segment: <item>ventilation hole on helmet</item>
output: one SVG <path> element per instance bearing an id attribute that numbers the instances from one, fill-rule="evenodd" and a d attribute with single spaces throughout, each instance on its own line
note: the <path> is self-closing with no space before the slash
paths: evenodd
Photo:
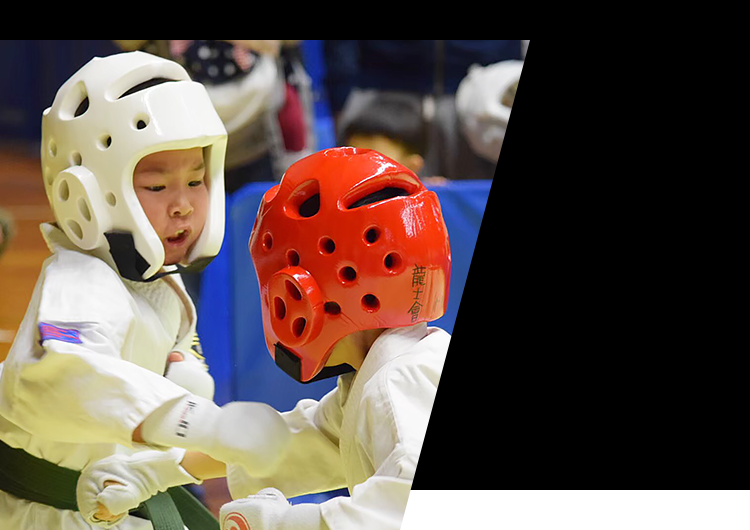
<path id="1" fill-rule="evenodd" d="M 365 232 L 364 239 L 368 244 L 372 244 L 376 242 L 380 237 L 380 229 L 376 227 L 371 227 Z"/>
<path id="2" fill-rule="evenodd" d="M 306 318 L 299 317 L 293 321 L 292 326 L 292 332 L 295 337 L 299 338 L 304 332 L 306 325 Z"/>
<path id="3" fill-rule="evenodd" d="M 113 192 L 107 192 L 105 195 L 105 199 L 107 203 L 111 206 L 116 206 L 117 202 L 117 198 Z"/>
<path id="4" fill-rule="evenodd" d="M 370 294 L 366 294 L 362 299 L 362 307 L 365 311 L 372 312 L 378 311 L 380 307 L 380 303 L 378 298 L 374 295 Z"/>
<path id="5" fill-rule="evenodd" d="M 89 106 L 89 98 L 86 96 L 81 102 L 76 109 L 74 113 L 74 118 L 82 115 L 88 110 Z"/>
<path id="6" fill-rule="evenodd" d="M 99 143 L 98 145 L 101 150 L 105 150 L 109 148 L 111 146 L 112 140 L 111 136 L 107 134 L 103 134 L 99 139 Z"/>
<path id="7" fill-rule="evenodd" d="M 289 266 L 298 266 L 300 262 L 300 257 L 298 252 L 292 249 L 291 249 L 287 251 L 286 256 L 287 262 Z"/>
<path id="8" fill-rule="evenodd" d="M 295 284 L 288 280 L 284 283 L 286 284 L 286 289 L 290 297 L 295 300 L 298 301 L 302 299 L 302 294 Z"/>
<path id="9" fill-rule="evenodd" d="M 346 266 L 339 270 L 339 277 L 342 281 L 346 283 L 350 283 L 356 280 L 357 276 L 356 270 L 350 266 Z"/>
<path id="10" fill-rule="evenodd" d="M 49 152 L 50 156 L 55 157 L 57 154 L 57 145 L 54 139 L 50 139 L 48 147 Z"/>
<path id="11" fill-rule="evenodd" d="M 66 223 L 68 227 L 79 240 L 83 238 L 83 232 L 81 227 L 79 223 L 71 219 L 67 219 Z"/>
<path id="12" fill-rule="evenodd" d="M 335 250 L 336 246 L 334 241 L 329 237 L 325 237 L 320 238 L 319 243 L 319 249 L 322 254 L 332 254 Z"/>
<path id="13" fill-rule="evenodd" d="M 89 109 L 89 100 L 85 83 L 80 81 L 69 88 L 65 93 L 59 107 L 58 115 L 61 119 L 66 120 L 74 119 L 84 114 Z"/>
<path id="14" fill-rule="evenodd" d="M 83 217 L 86 221 L 90 222 L 92 218 L 89 207 L 86 201 L 83 197 L 80 197 L 77 202 L 79 211 Z"/>
<path id="15" fill-rule="evenodd" d="M 262 237 L 262 243 L 261 243 L 264 250 L 268 251 L 272 249 L 273 245 L 273 239 L 272 235 L 268 232 L 266 232 Z"/>
<path id="16" fill-rule="evenodd" d="M 48 186 L 52 185 L 55 176 L 51 169 L 47 166 L 45 166 L 44 169 L 44 177 L 45 181 Z"/>
<path id="17" fill-rule="evenodd" d="M 64 202 L 68 200 L 70 193 L 69 186 L 67 180 L 62 180 L 58 189 L 58 196 L 60 200 Z"/>
<path id="18" fill-rule="evenodd" d="M 372 204 L 377 202 L 381 202 L 394 197 L 401 196 L 405 196 L 410 195 L 408 191 L 404 189 L 395 187 L 386 187 L 369 194 L 348 206 L 347 209 L 352 209 Z"/>
<path id="19" fill-rule="evenodd" d="M 297 186 L 290 194 L 284 206 L 284 211 L 286 215 L 295 219 L 314 217 L 320 209 L 321 200 L 320 195 L 320 185 L 317 180 L 313 179 L 304 182 Z"/>
<path id="20" fill-rule="evenodd" d="M 299 215 L 304 218 L 308 218 L 312 217 L 318 213 L 320 209 L 320 194 L 315 194 L 300 204 L 298 210 Z"/>
<path id="21" fill-rule="evenodd" d="M 398 253 L 394 252 L 387 254 L 384 260 L 384 264 L 386 268 L 389 272 L 395 273 L 400 271 L 402 267 L 403 261 L 401 257 Z"/>
<path id="22" fill-rule="evenodd" d="M 122 94 L 116 99 L 120 99 L 131 95 L 141 91 L 163 83 L 172 82 L 176 81 L 176 80 L 158 77 L 157 77 L 138 84 L 129 89 Z"/>
<path id="23" fill-rule="evenodd" d="M 135 125 L 136 129 L 141 130 L 146 128 L 148 124 L 148 118 L 146 117 L 142 117 L 141 119 L 137 119 L 135 123 Z"/>
<path id="24" fill-rule="evenodd" d="M 70 164 L 74 166 L 78 166 L 82 165 L 82 158 L 80 153 L 76 151 L 72 151 L 70 155 L 69 160 Z"/>
<path id="25" fill-rule="evenodd" d="M 326 302 L 324 305 L 324 309 L 325 313 L 326 313 L 333 316 L 338 315 L 341 313 L 341 308 L 338 303 L 334 302 Z"/>
<path id="26" fill-rule="evenodd" d="M 274 311 L 275 317 L 279 320 L 283 320 L 286 315 L 286 306 L 284 302 L 279 296 L 274 299 Z"/>

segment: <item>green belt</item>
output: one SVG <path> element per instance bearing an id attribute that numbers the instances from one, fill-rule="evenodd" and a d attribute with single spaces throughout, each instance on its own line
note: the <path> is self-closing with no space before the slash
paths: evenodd
<path id="1" fill-rule="evenodd" d="M 76 499 L 76 485 L 81 472 L 59 466 L 43 459 L 38 458 L 20 449 L 12 448 L 0 440 L 0 489 L 19 498 L 51 506 L 59 509 L 78 511 Z M 130 513 L 150 520 L 155 530 L 184 530 L 185 525 L 190 530 L 219 530 L 219 523 L 207 508 L 183 487 L 173 487 L 152 497 Z"/>

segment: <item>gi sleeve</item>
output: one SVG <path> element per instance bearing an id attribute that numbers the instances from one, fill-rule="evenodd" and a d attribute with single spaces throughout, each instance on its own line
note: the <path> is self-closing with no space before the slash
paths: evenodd
<path id="1" fill-rule="evenodd" d="M 398 363 L 368 382 L 363 394 L 356 421 L 357 428 L 356 445 L 350 451 L 359 453 L 359 461 L 372 463 L 373 474 L 354 487 L 350 497 L 336 497 L 320 505 L 323 517 L 330 530 L 342 530 L 356 528 L 363 530 L 399 530 L 406 507 L 433 404 L 442 366 L 418 366 Z"/>
<path id="2" fill-rule="evenodd" d="M 328 393 L 318 402 L 311 399 L 301 400 L 293 410 L 282 414 L 292 433 L 292 440 L 284 458 L 273 474 L 265 477 L 251 477 L 241 466 L 227 465 L 227 479 L 230 492 L 233 498 L 237 499 L 256 494 L 260 490 L 267 487 L 274 487 L 282 491 L 288 498 L 310 493 L 335 490 L 346 486 L 346 480 L 340 457 L 339 443 L 342 415 L 339 392 L 340 387 Z"/>
<path id="3" fill-rule="evenodd" d="M 166 402 L 186 395 L 188 391 L 179 387 L 162 376 L 121 358 L 121 351 L 135 317 L 130 297 L 119 277 L 104 262 L 82 255 L 61 263 L 53 261 L 45 268 L 35 291 L 30 309 L 22 325 L 26 330 L 8 360 L 3 374 L 0 413 L 25 430 L 38 436 L 69 443 L 117 443 L 132 447 L 132 431 L 154 410 Z"/>

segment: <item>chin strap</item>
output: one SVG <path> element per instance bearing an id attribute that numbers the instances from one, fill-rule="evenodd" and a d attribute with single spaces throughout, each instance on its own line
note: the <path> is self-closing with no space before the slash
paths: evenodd
<path id="1" fill-rule="evenodd" d="M 177 264 L 175 270 L 160 272 L 147 279 L 143 279 L 143 273 L 149 268 L 149 264 L 136 249 L 132 233 L 128 232 L 106 232 L 105 236 L 109 244 L 110 253 L 121 276 L 132 281 L 151 282 L 171 274 L 182 273 L 196 273 L 202 271 L 215 257 L 207 257 L 196 260 L 186 267 Z"/>
<path id="2" fill-rule="evenodd" d="M 186 267 L 178 264 L 175 270 L 160 272 L 149 278 L 141 281 L 147 282 L 151 282 L 168 275 L 179 273 L 197 273 L 202 271 L 215 257 L 206 257 L 196 260 Z"/>
<path id="3" fill-rule="evenodd" d="M 300 383 L 307 384 L 355 371 L 353 367 L 346 363 L 329 367 L 325 367 L 313 378 L 308 381 L 301 381 L 301 359 L 292 352 L 279 343 L 275 343 L 275 353 L 274 357 L 277 366 L 282 369 L 285 373 Z"/>

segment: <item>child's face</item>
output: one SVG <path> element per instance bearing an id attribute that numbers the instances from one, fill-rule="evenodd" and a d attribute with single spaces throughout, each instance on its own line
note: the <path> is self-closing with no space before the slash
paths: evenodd
<path id="1" fill-rule="evenodd" d="M 165 265 L 181 263 L 199 237 L 206 221 L 209 195 L 205 180 L 206 168 L 201 147 L 189 149 L 157 152 L 146 156 L 138 162 L 133 174 L 133 183 L 136 194 L 145 213 L 163 244 L 165 252 Z"/>

